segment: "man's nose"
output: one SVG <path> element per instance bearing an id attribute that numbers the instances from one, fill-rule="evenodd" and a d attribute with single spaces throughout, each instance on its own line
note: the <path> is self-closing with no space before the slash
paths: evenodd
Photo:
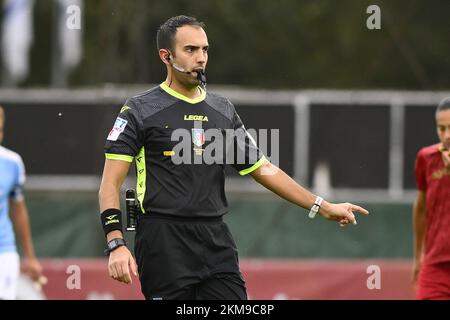
<path id="1" fill-rule="evenodd" d="M 197 59 L 196 59 L 197 61 L 196 62 L 200 64 L 204 64 L 205 63 L 207 58 L 206 57 L 206 52 L 202 51 L 201 50 L 199 54 L 197 54 Z"/>

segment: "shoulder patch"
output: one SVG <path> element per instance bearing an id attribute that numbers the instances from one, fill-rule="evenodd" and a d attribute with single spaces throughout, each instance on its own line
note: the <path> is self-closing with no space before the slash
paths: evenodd
<path id="1" fill-rule="evenodd" d="M 117 140 L 120 135 L 125 129 L 126 125 L 127 125 L 128 121 L 119 117 L 118 116 L 113 127 L 108 136 L 107 140 L 112 141 L 117 141 Z"/>

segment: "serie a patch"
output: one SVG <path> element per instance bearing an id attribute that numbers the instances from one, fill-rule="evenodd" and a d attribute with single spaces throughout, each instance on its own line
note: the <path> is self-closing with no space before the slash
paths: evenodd
<path id="1" fill-rule="evenodd" d="M 108 136 L 107 140 L 112 141 L 117 141 L 117 140 L 120 135 L 125 129 L 126 125 L 127 125 L 128 121 L 119 117 L 116 120 L 114 125 Z"/>

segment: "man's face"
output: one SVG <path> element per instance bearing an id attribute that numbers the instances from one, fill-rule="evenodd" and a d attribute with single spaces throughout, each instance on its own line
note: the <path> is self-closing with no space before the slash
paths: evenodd
<path id="1" fill-rule="evenodd" d="M 190 87 L 199 85 L 199 80 L 197 80 L 197 72 L 194 71 L 199 69 L 205 70 L 208 59 L 208 48 L 209 46 L 207 37 L 205 32 L 202 28 L 195 26 L 185 26 L 178 28 L 175 37 L 174 52 L 174 63 L 180 67 L 187 71 L 193 71 L 191 74 L 180 73 L 175 71 L 174 76 L 183 84 Z"/>
<path id="2" fill-rule="evenodd" d="M 436 114 L 437 132 L 441 143 L 443 143 L 446 148 L 450 150 L 450 110 L 444 110 L 446 111 L 441 111 Z"/>

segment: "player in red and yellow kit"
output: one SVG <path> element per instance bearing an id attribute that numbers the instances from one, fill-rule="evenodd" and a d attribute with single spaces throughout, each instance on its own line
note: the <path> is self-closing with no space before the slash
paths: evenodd
<path id="1" fill-rule="evenodd" d="M 416 163 L 416 181 L 418 191 L 413 213 L 414 231 L 415 238 L 414 253 L 413 281 L 416 286 L 416 295 L 418 299 L 450 299 L 450 150 L 450 97 L 440 103 L 436 112 L 437 131 L 440 143 L 422 148 L 417 154 Z"/>

